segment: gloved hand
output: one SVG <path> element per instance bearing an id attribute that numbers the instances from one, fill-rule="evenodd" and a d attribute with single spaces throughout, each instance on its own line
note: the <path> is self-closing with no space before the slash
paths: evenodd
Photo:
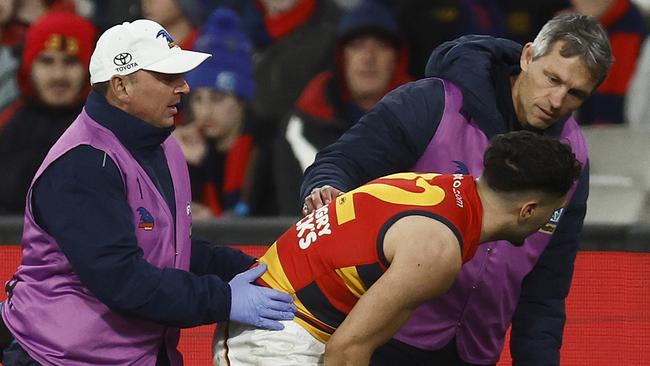
<path id="1" fill-rule="evenodd" d="M 283 292 L 250 283 L 262 275 L 266 270 L 266 264 L 261 265 L 248 270 L 235 276 L 229 283 L 231 290 L 231 301 L 230 320 L 272 330 L 280 330 L 285 327 L 278 320 L 289 320 L 293 319 L 297 310 L 290 295 Z"/>

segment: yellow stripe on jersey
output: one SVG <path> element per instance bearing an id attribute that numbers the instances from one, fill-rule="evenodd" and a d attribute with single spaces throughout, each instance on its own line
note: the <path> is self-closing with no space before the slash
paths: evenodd
<path id="1" fill-rule="evenodd" d="M 359 299 L 367 290 L 364 285 L 357 270 L 356 265 L 351 267 L 347 267 L 335 270 L 344 282 L 349 290 Z"/>
<path id="2" fill-rule="evenodd" d="M 297 297 L 294 289 L 287 277 L 281 265 L 277 251 L 277 245 L 275 242 L 258 261 L 267 265 L 267 271 L 262 275 L 261 279 L 272 288 L 285 292 L 292 296 L 294 304 L 303 315 L 317 323 L 321 323 L 305 306 Z M 316 338 L 325 343 L 330 339 L 331 335 L 295 316 L 294 321 L 304 328 Z"/>
<path id="3" fill-rule="evenodd" d="M 427 206 L 433 206 L 438 204 L 443 201 L 445 197 L 445 193 L 443 189 L 428 182 L 439 174 L 432 173 L 425 174 L 407 173 L 397 173 L 379 179 L 390 179 L 415 180 L 415 185 L 423 190 L 415 192 L 391 185 L 382 183 L 369 183 L 347 193 L 337 198 L 336 203 L 336 212 L 338 225 L 342 225 L 356 218 L 354 203 L 354 196 L 359 193 L 365 193 L 379 200 L 390 203 L 400 205 Z"/>
<path id="4" fill-rule="evenodd" d="M 301 309 L 293 320 L 294 321 L 310 333 L 313 337 L 317 339 L 323 343 L 327 343 L 333 334 L 331 334 L 322 330 L 318 327 L 311 324 L 305 320 L 301 319 L 300 315 Z M 317 324 L 319 323 L 324 324 L 320 322 L 312 316 L 308 316 L 310 320 Z"/>
<path id="5" fill-rule="evenodd" d="M 353 191 L 345 194 L 338 197 L 336 201 L 336 213 L 337 221 L 338 225 L 341 225 L 356 218 L 356 215 L 353 203 Z"/>
<path id="6" fill-rule="evenodd" d="M 288 293 L 293 295 L 295 292 L 281 265 L 277 251 L 277 245 L 275 242 L 259 260 L 259 262 L 267 265 L 267 271 L 262 275 L 261 279 L 271 287 Z"/>

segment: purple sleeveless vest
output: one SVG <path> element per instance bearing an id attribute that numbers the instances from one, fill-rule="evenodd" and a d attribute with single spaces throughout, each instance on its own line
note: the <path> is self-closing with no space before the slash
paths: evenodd
<path id="1" fill-rule="evenodd" d="M 18 281 L 2 315 L 8 327 L 18 342 L 35 360 L 48 365 L 155 365 L 160 345 L 165 344 L 172 365 L 182 365 L 182 357 L 176 349 L 179 337 L 179 330 L 141 319 L 123 316 L 113 312 L 90 293 L 80 281 L 54 239 L 36 224 L 32 211 L 30 187 L 27 201 L 22 242 L 22 263 L 16 274 Z M 176 223 L 164 199 L 146 173 L 112 132 L 92 120 L 84 110 L 52 148 L 34 177 L 33 184 L 50 164 L 76 146 L 86 144 L 103 151 L 114 161 L 122 175 L 128 203 L 132 210 L 134 230 L 145 260 L 159 268 L 189 269 L 191 245 L 190 237 L 191 217 L 189 207 L 191 201 L 187 165 L 178 144 L 171 136 L 162 145 L 175 189 Z"/>
<path id="2" fill-rule="evenodd" d="M 506 333 L 517 305 L 523 279 L 532 269 L 549 242 L 551 234 L 539 231 L 528 238 L 522 247 L 517 248 L 505 241 L 496 241 L 480 245 L 475 257 L 463 266 L 457 279 L 448 292 L 442 297 L 427 303 L 417 309 L 395 337 L 400 341 L 422 349 L 436 350 L 445 346 L 455 337 L 460 357 L 469 363 L 498 362 Z M 445 110 L 435 135 L 412 170 L 419 172 L 432 171 L 443 173 L 453 173 L 458 169 L 467 168 L 469 174 L 479 176 L 483 169 L 483 154 L 489 143 L 488 138 L 472 120 L 468 120 L 460 112 L 464 97 L 457 86 L 442 79 L 445 91 Z M 587 159 L 587 143 L 573 117 L 565 125 L 560 138 L 570 144 L 579 161 L 584 165 Z M 570 192 L 571 196 L 576 188 L 575 183 Z"/>

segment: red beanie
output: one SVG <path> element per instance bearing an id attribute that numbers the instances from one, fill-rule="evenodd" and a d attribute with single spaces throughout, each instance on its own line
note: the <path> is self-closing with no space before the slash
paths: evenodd
<path id="1" fill-rule="evenodd" d="M 23 95 L 32 95 L 30 76 L 33 61 L 41 52 L 47 49 L 55 49 L 64 51 L 78 58 L 87 71 L 96 39 L 96 30 L 93 24 L 84 18 L 71 12 L 54 11 L 47 13 L 37 20 L 27 31 L 18 78 L 19 85 Z"/>

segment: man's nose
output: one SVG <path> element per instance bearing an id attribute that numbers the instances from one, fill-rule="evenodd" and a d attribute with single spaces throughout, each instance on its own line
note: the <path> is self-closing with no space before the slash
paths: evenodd
<path id="1" fill-rule="evenodd" d="M 71 67 L 65 64 L 67 63 L 61 62 L 54 62 L 50 70 L 52 76 L 56 78 L 66 77 L 66 73 L 68 69 Z"/>
<path id="2" fill-rule="evenodd" d="M 188 84 L 184 78 L 180 78 L 180 84 L 176 87 L 175 92 L 177 93 L 184 94 L 188 94 L 190 90 L 190 88 Z"/>
<path id="3" fill-rule="evenodd" d="M 552 108 L 557 109 L 559 109 L 562 105 L 564 99 L 567 93 L 565 89 L 563 88 L 558 88 L 551 93 L 550 96 L 549 100 Z"/>

